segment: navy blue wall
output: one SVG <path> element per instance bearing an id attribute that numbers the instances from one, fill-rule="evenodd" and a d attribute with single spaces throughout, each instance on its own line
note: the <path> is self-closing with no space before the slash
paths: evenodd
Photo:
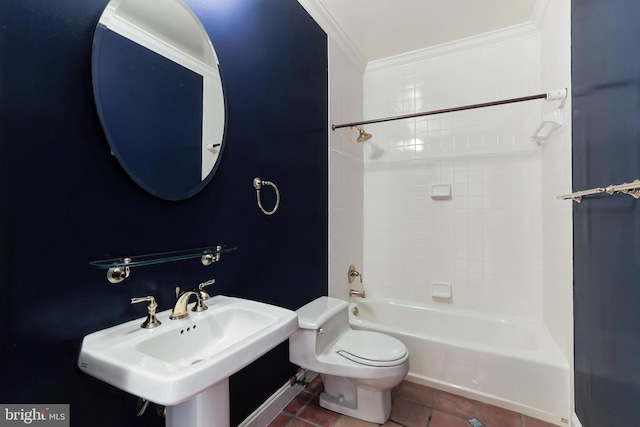
<path id="1" fill-rule="evenodd" d="M 192 0 L 193 5 L 209 32 L 219 57 L 226 91 L 228 115 L 227 138 L 222 163 L 209 185 L 190 200 L 171 202 L 151 197 L 130 179 L 111 154 L 96 113 L 91 86 L 91 46 L 94 28 L 107 0 L 24 0 L 0 2 L 0 280 L 2 285 L 0 295 L 0 403 L 70 403 L 74 426 L 163 426 L 163 421 L 154 415 L 134 418 L 136 398 L 83 374 L 75 366 L 82 337 L 91 332 L 145 315 L 143 305 L 130 306 L 129 297 L 154 294 L 163 310 L 172 307 L 175 286 L 189 287 L 215 276 L 217 280 L 210 293 L 241 296 L 294 309 L 327 291 L 327 50 L 326 36 L 295 0 Z M 231 379 L 232 425 L 240 422 L 293 374 L 285 343 Z M 209 268 L 194 260 L 134 269 L 131 278 L 118 286 L 107 283 L 104 271 L 88 268 L 91 260 L 197 247 L 215 244 L 233 245 L 240 248 Z M 256 176 L 276 182 L 283 197 L 277 214 L 265 217 L 257 208 L 252 181 Z M 268 189 L 263 192 L 265 206 L 273 206 Z"/>
<path id="2" fill-rule="evenodd" d="M 574 204 L 574 262 L 575 368 L 576 412 L 584 427 L 623 426 L 637 426 L 640 422 L 640 312 L 638 304 L 640 300 L 640 202 L 626 195 L 584 198 L 582 204 Z M 635 0 L 572 0 L 572 48 L 573 120 L 573 188 L 578 190 L 628 182 L 640 177 L 640 57 L 637 52 L 640 41 L 640 4 Z"/>

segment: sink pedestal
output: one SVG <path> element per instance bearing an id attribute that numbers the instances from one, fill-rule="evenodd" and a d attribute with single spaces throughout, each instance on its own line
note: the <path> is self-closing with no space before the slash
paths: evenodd
<path id="1" fill-rule="evenodd" d="M 190 399 L 178 405 L 166 407 L 166 427 L 230 427 L 229 404 L 229 380 L 226 378 L 207 389 Z"/>

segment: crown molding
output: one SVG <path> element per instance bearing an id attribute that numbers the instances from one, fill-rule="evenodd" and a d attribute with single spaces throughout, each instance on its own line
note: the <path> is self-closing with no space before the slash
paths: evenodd
<path id="1" fill-rule="evenodd" d="M 315 21 L 344 52 L 355 65 L 366 72 L 375 71 L 407 64 L 468 49 L 476 48 L 482 46 L 518 37 L 539 34 L 539 30 L 546 14 L 550 0 L 537 0 L 530 22 L 525 23 L 459 40 L 409 52 L 374 61 L 368 62 L 359 51 L 336 22 L 330 13 L 319 0 L 298 0 L 299 3 Z"/>
<path id="2" fill-rule="evenodd" d="M 534 9 L 532 17 L 532 22 L 536 27 L 536 28 L 540 29 L 545 16 L 547 12 L 548 6 L 551 0 L 537 0 Z"/>
<path id="3" fill-rule="evenodd" d="M 329 38 L 336 42 L 358 68 L 364 71 L 367 65 L 366 60 L 339 26 L 329 12 L 319 0 L 298 0 L 299 3 L 316 22 L 327 34 Z"/>
<path id="4" fill-rule="evenodd" d="M 409 52 L 379 60 L 369 62 L 366 68 L 366 72 L 370 72 L 417 62 L 460 51 L 479 47 L 514 38 L 536 34 L 540 33 L 536 26 L 532 21 L 527 23 L 518 25 L 478 35 L 463 39 Z"/>

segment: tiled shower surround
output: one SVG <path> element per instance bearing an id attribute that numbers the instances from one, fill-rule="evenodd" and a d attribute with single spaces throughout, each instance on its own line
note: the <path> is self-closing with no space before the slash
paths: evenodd
<path id="1" fill-rule="evenodd" d="M 365 117 L 370 118 L 395 116 L 462 106 L 531 95 L 540 93 L 540 33 L 523 30 L 523 34 L 502 40 L 460 42 L 461 48 L 427 53 L 420 59 L 408 63 L 400 62 L 397 66 L 393 59 L 370 64 L 364 79 L 364 103 Z M 435 115 L 365 126 L 376 137 L 370 141 L 370 150 L 365 150 L 364 161 L 368 163 L 500 153 L 515 151 L 533 151 L 538 147 L 528 139 L 540 122 L 540 100 Z"/>
<path id="2" fill-rule="evenodd" d="M 368 163 L 365 168 L 365 251 L 366 291 L 373 295 L 424 303 L 440 303 L 464 309 L 533 318 L 541 318 L 541 289 L 538 285 L 542 279 L 542 246 L 540 183 L 540 154 L 534 152 L 447 160 L 416 160 L 386 163 Z M 449 200 L 435 200 L 430 197 L 431 185 L 441 183 L 451 184 L 453 197 Z M 434 299 L 431 295 L 432 282 L 452 284 L 453 295 L 451 299 Z"/>
<path id="3" fill-rule="evenodd" d="M 544 101 L 537 100 L 435 115 L 364 126 L 375 137 L 364 146 L 364 258 L 365 288 L 369 295 L 392 298 L 536 320 L 543 320 L 543 280 L 542 147 L 530 139 L 547 108 Z M 555 89 L 542 84 L 541 33 L 532 25 L 467 40 L 402 58 L 393 58 L 369 64 L 364 77 L 364 116 L 368 118 L 396 116 L 532 95 Z M 430 197 L 432 184 L 451 184 L 452 196 L 449 200 L 435 200 Z M 431 297 L 432 282 L 451 284 L 453 295 L 449 300 Z"/>

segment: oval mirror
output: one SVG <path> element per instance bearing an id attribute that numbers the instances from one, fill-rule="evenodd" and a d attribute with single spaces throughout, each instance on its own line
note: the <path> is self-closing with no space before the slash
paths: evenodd
<path id="1" fill-rule="evenodd" d="M 212 44 L 204 28 L 192 10 L 181 0 L 111 0 L 101 16 L 94 35 L 92 57 L 92 75 L 94 95 L 99 116 L 112 152 L 132 179 L 151 194 L 167 200 L 181 200 L 192 196 L 205 187 L 215 172 L 222 155 L 225 126 L 225 102 L 218 60 Z"/>

